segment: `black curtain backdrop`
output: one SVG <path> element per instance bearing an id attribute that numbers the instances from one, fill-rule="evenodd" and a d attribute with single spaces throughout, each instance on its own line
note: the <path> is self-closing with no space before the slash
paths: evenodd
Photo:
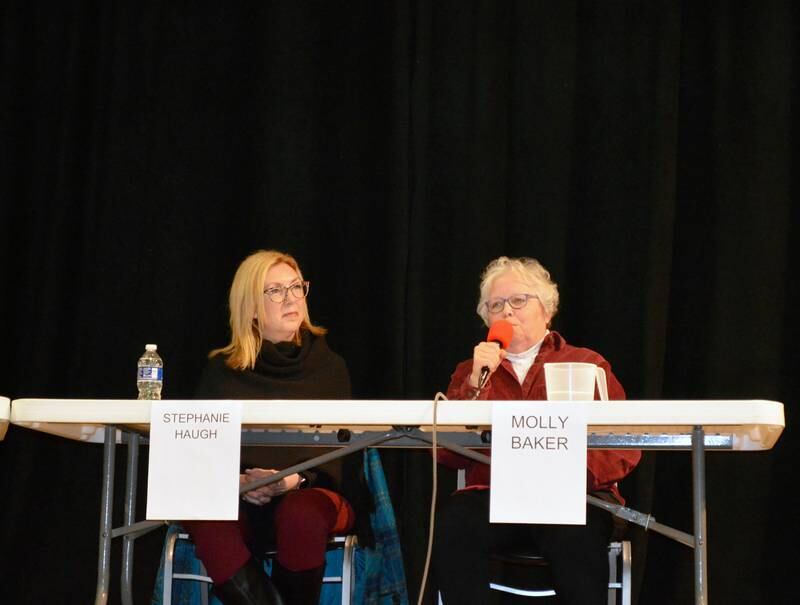
<path id="1" fill-rule="evenodd" d="M 135 362 L 147 342 L 157 342 L 166 365 L 165 398 L 189 398 L 208 351 L 227 342 L 226 293 L 238 261 L 258 248 L 279 248 L 295 254 L 312 284 L 310 310 L 349 365 L 358 399 L 421 399 L 446 388 L 452 369 L 486 333 L 475 311 L 479 273 L 498 254 L 537 256 L 560 285 L 563 305 L 554 325 L 574 344 L 593 347 L 609 359 L 632 399 L 773 399 L 786 403 L 787 428 L 774 450 L 764 453 L 710 453 L 707 458 L 710 602 L 746 604 L 793 603 L 798 500 L 792 488 L 798 443 L 792 409 L 798 394 L 798 286 L 791 269 L 798 258 L 797 156 L 798 12 L 793 2 L 404 1 L 196 3 L 147 1 L 128 5 L 102 2 L 9 2 L 1 9 L 0 60 L 0 285 L 0 394 L 12 397 L 135 397 Z M 12 426 L 0 447 L 0 573 L 3 603 L 88 603 L 94 596 L 102 447 L 68 441 Z M 428 452 L 383 452 L 400 527 L 411 593 L 416 601 L 424 560 L 432 472 Z M 650 453 L 623 487 L 633 506 L 653 513 L 659 521 L 691 531 L 690 459 L 685 453 Z M 634 529 L 637 602 L 655 605 L 693 602 L 692 550 Z M 135 603 L 148 604 L 163 535 L 160 530 L 137 541 Z M 453 479 L 445 472 L 441 491 L 446 493 Z M 110 603 L 119 603 L 115 576 Z"/>

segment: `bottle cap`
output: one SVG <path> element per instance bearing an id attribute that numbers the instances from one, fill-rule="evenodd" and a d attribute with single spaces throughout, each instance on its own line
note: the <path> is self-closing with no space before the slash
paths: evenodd
<path id="1" fill-rule="evenodd" d="M 155 344 L 146 344 L 145 349 L 147 351 L 156 351 L 157 349 L 157 345 Z"/>

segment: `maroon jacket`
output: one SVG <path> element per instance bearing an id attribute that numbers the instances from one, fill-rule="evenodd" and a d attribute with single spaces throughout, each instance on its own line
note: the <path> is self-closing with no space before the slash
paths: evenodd
<path id="1" fill-rule="evenodd" d="M 611 371 L 610 364 L 600 355 L 589 349 L 570 346 L 557 332 L 550 331 L 545 337 L 540 350 L 521 385 L 509 360 L 504 360 L 491 377 L 479 396 L 479 400 L 547 400 L 543 363 L 557 362 L 580 362 L 593 363 L 605 369 L 610 400 L 625 400 L 624 389 Z M 616 483 L 629 474 L 639 462 L 642 453 L 637 450 L 606 450 L 590 449 L 587 453 L 587 492 L 611 492 L 620 503 L 624 503 Z M 466 472 L 466 486 L 473 488 L 488 488 L 490 481 L 489 466 L 466 458 L 442 448 L 437 455 L 438 461 L 451 468 L 464 468 Z M 462 361 L 455 369 L 447 393 L 448 399 L 469 400 L 473 397 L 475 390 L 469 383 L 473 360 Z"/>

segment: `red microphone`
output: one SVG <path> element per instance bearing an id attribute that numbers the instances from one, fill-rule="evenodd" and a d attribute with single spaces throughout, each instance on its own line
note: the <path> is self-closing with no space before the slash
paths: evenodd
<path id="1" fill-rule="evenodd" d="M 500 345 L 500 349 L 506 349 L 509 345 L 513 337 L 513 326 L 506 320 L 500 319 L 493 323 L 490 327 L 487 337 L 487 342 L 495 342 Z M 478 392 L 482 389 L 489 378 L 490 370 L 488 366 L 484 366 L 481 370 L 478 383 Z"/>

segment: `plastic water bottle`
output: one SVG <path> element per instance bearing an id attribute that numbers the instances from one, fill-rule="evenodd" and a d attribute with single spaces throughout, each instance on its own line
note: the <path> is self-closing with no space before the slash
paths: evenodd
<path id="1" fill-rule="evenodd" d="M 160 400 L 163 382 L 163 361 L 158 353 L 156 344 L 147 344 L 144 353 L 138 360 L 137 384 L 138 390 L 138 399 L 143 400 Z"/>

